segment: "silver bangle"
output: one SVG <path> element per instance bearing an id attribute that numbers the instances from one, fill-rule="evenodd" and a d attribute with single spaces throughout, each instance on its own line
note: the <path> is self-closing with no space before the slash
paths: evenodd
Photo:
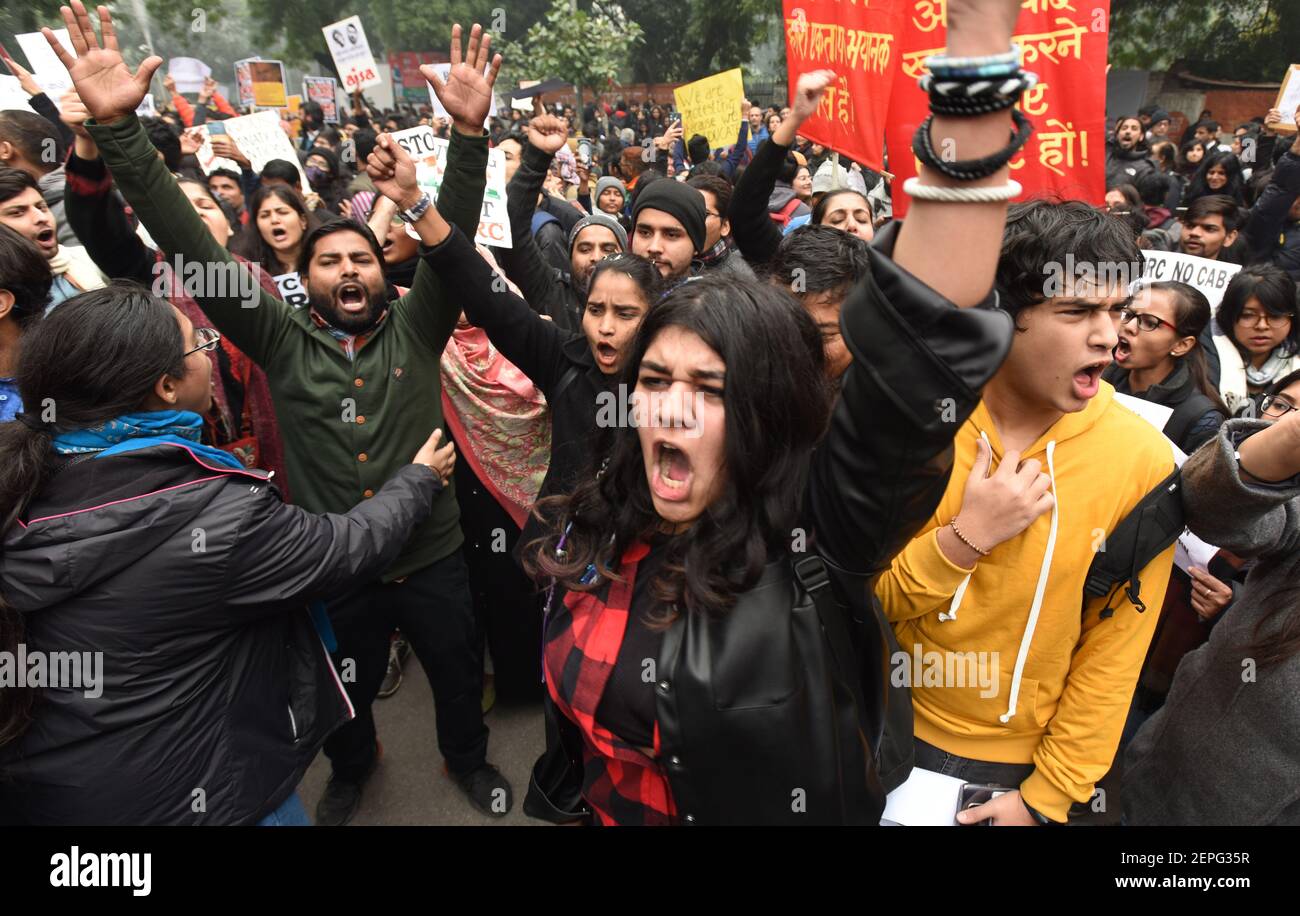
<path id="1" fill-rule="evenodd" d="M 988 203 L 1009 201 L 1021 194 L 1023 190 L 1022 185 L 1014 180 L 1008 180 L 1006 184 L 1000 186 L 971 188 L 965 187 L 951 187 L 922 184 L 917 177 L 907 178 L 903 185 L 904 193 L 917 200 L 959 203 Z"/>

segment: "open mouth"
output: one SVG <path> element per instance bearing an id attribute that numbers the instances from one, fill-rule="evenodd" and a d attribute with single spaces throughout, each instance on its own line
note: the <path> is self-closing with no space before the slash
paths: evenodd
<path id="1" fill-rule="evenodd" d="M 272 239 L 276 242 L 282 242 L 286 240 L 287 236 L 287 230 L 282 227 L 275 227 L 271 229 Z"/>
<path id="2" fill-rule="evenodd" d="M 1114 352 L 1114 358 L 1117 363 L 1123 364 L 1131 357 L 1131 345 L 1126 338 L 1121 337 L 1116 346 Z"/>
<path id="3" fill-rule="evenodd" d="M 1102 373 L 1109 364 L 1109 360 L 1089 364 L 1073 374 L 1072 381 L 1075 397 L 1080 400 L 1089 400 L 1098 393 Z"/>
<path id="4" fill-rule="evenodd" d="M 601 366 L 611 367 L 616 365 L 619 354 L 617 348 L 608 343 L 601 342 L 596 344 L 594 350 L 594 354 L 597 361 Z"/>
<path id="5" fill-rule="evenodd" d="M 339 307 L 346 312 L 354 314 L 364 311 L 367 303 L 366 289 L 356 282 L 347 282 L 336 288 L 335 300 Z"/>
<path id="6" fill-rule="evenodd" d="M 684 451 L 666 442 L 661 441 L 654 444 L 654 463 L 651 478 L 651 487 L 653 494 L 663 500 L 676 502 L 685 500 L 689 495 L 693 476 L 690 460 Z"/>
<path id="7" fill-rule="evenodd" d="M 36 238 L 38 245 L 45 247 L 54 247 L 57 245 L 55 229 L 50 228 L 46 228 L 37 233 Z"/>

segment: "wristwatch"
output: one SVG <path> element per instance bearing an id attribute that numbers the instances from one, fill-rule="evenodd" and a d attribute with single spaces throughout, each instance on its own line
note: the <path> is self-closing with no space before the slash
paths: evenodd
<path id="1" fill-rule="evenodd" d="M 416 223 L 427 211 L 432 204 L 432 199 L 428 193 L 424 192 L 416 203 L 411 208 L 398 211 L 398 217 L 408 224 Z"/>

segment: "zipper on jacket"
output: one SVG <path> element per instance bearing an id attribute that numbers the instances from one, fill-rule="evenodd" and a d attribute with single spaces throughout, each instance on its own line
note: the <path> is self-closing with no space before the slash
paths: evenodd
<path id="1" fill-rule="evenodd" d="M 289 713 L 293 738 L 296 744 L 299 737 L 296 723 L 296 719 L 293 713 L 291 704 L 287 704 L 287 708 Z"/>

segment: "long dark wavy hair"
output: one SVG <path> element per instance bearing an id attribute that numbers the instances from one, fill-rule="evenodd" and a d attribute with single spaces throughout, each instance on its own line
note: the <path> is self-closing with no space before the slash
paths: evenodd
<path id="1" fill-rule="evenodd" d="M 1207 150 L 1197 170 L 1190 180 L 1188 190 L 1184 198 L 1184 203 L 1189 203 L 1197 198 L 1212 195 L 1222 195 L 1230 197 L 1239 205 L 1245 205 L 1245 185 L 1240 160 L 1230 152 Z M 1221 167 L 1227 176 L 1227 184 L 1217 191 L 1210 188 L 1207 181 L 1208 171 L 1215 166 Z"/>
<path id="2" fill-rule="evenodd" d="M 680 610 L 712 617 L 723 616 L 758 579 L 768 561 L 788 549 L 791 530 L 799 524 L 810 457 L 829 420 L 830 394 L 823 372 L 824 357 L 818 328 L 793 297 L 776 286 L 727 278 L 711 277 L 683 283 L 649 311 L 637 334 L 621 381 L 633 391 L 646 350 L 663 330 L 676 327 L 695 334 L 721 357 L 731 378 L 724 384 L 724 467 L 720 492 L 687 531 L 671 539 L 652 594 L 671 610 L 657 622 L 667 625 Z M 654 509 L 637 429 L 629 424 L 613 431 L 613 440 L 603 472 L 592 469 L 571 493 L 540 500 L 535 510 L 548 532 L 526 546 L 523 557 L 526 570 L 539 581 L 553 578 L 563 588 L 575 591 L 597 589 L 602 579 L 616 579 L 618 560 L 629 546 L 660 531 L 663 521 Z M 602 577 L 587 585 L 580 581 L 591 564 Z M 567 528 L 563 552 L 557 555 L 557 544 Z"/>
<path id="3" fill-rule="evenodd" d="M 48 429 L 35 429 L 20 420 L 0 424 L 0 516 L 6 533 L 43 487 L 56 466 L 50 440 L 60 431 L 90 427 L 138 409 L 164 374 L 180 379 L 185 373 L 183 340 L 173 307 L 134 284 L 118 284 L 71 298 L 24 333 L 16 375 L 25 411 L 54 425 Z M 20 737 L 30 722 L 38 690 L 9 687 L 0 690 L 0 747 Z M 24 637 L 23 617 L 0 596 L 0 651 L 15 652 Z"/>

